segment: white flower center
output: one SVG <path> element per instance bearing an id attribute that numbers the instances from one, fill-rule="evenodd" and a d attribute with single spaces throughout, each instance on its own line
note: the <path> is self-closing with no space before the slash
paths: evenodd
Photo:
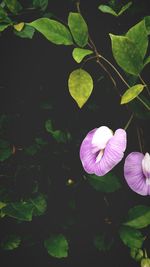
<path id="1" fill-rule="evenodd" d="M 150 157 L 149 153 L 146 153 L 142 161 L 142 169 L 144 174 L 147 179 L 146 180 L 148 179 L 149 181 L 150 177 Z"/>
<path id="2" fill-rule="evenodd" d="M 94 134 L 92 139 L 93 153 L 95 153 L 99 151 L 99 153 L 96 159 L 96 163 L 100 161 L 104 153 L 104 150 L 109 140 L 113 137 L 113 133 L 112 130 L 105 126 L 102 126 L 98 128 Z"/>

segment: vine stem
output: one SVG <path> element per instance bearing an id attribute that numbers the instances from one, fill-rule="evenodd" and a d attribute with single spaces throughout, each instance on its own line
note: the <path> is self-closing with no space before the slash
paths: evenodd
<path id="1" fill-rule="evenodd" d="M 139 78 L 143 84 L 143 86 L 144 84 L 147 90 L 148 95 L 150 96 L 150 93 L 149 89 L 147 85 L 141 76 L 139 74 Z"/>
<path id="2" fill-rule="evenodd" d="M 124 130 L 128 130 L 127 129 L 129 126 L 134 116 L 134 114 L 132 114 L 129 119 L 127 123 L 124 128 Z"/>
<path id="3" fill-rule="evenodd" d="M 137 134 L 139 146 L 141 153 L 143 153 L 142 143 L 141 140 L 139 128 L 137 126 Z"/>

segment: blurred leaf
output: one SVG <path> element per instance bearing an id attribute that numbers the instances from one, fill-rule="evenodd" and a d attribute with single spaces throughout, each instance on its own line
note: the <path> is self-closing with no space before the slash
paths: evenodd
<path id="1" fill-rule="evenodd" d="M 73 55 L 74 60 L 78 63 L 80 63 L 84 58 L 84 57 L 93 53 L 93 51 L 91 50 L 79 48 L 74 48 L 72 55 Z"/>
<path id="2" fill-rule="evenodd" d="M 147 227 L 149 224 L 150 226 L 150 207 L 142 205 L 139 205 L 134 207 L 129 210 L 127 219 L 125 223 L 123 224 L 129 226 L 130 226 L 134 228 L 139 229 Z"/>
<path id="3" fill-rule="evenodd" d="M 32 220 L 33 206 L 31 203 L 25 202 L 21 201 L 23 202 L 14 202 L 10 203 L 5 207 L 2 209 L 2 211 L 5 215 L 6 216 L 14 218 L 18 220 L 25 221 L 30 221 Z"/>
<path id="4" fill-rule="evenodd" d="M 120 189 L 121 187 L 120 181 L 119 181 L 118 177 L 113 174 L 110 171 L 109 173 L 103 176 L 89 175 L 87 176 L 88 180 L 88 181 L 92 187 L 98 191 L 107 193 L 114 192 Z"/>
<path id="5" fill-rule="evenodd" d="M 61 45 L 59 44 L 66 45 L 72 45 L 73 43 L 71 35 L 69 31 L 64 25 L 57 21 L 51 19 L 45 18 L 41 18 L 27 24 L 33 27 L 42 34 L 50 41 L 55 44 Z"/>
<path id="6" fill-rule="evenodd" d="M 148 258 L 143 258 L 141 261 L 141 267 L 150 267 L 150 259 Z"/>
<path id="7" fill-rule="evenodd" d="M 7 13 L 1 6 L 0 4 L 0 21 L 4 20 L 7 16 Z"/>
<path id="8" fill-rule="evenodd" d="M 95 236 L 94 240 L 94 244 L 96 248 L 100 251 L 106 251 L 110 250 L 112 246 L 114 241 L 113 238 L 108 237 L 105 233 L 101 233 L 99 234 L 96 236 Z"/>
<path id="9" fill-rule="evenodd" d="M 33 3 L 33 7 L 38 8 L 39 8 L 43 11 L 47 8 L 48 4 L 48 0 L 33 0 L 32 5 Z"/>
<path id="10" fill-rule="evenodd" d="M 4 30 L 10 26 L 10 23 L 0 23 L 0 32 L 4 31 Z"/>
<path id="11" fill-rule="evenodd" d="M 52 110 L 53 108 L 52 104 L 50 103 L 51 102 L 45 101 L 40 104 L 40 108 L 46 110 Z"/>
<path id="12" fill-rule="evenodd" d="M 121 10 L 118 12 L 117 12 L 110 6 L 101 4 L 98 8 L 98 9 L 104 13 L 107 13 L 117 17 L 123 14 L 132 4 L 132 2 L 127 3 L 126 5 L 122 6 Z"/>
<path id="13" fill-rule="evenodd" d="M 52 256 L 52 257 L 61 258 L 66 258 L 68 255 L 68 251 L 69 247 L 68 246 L 68 242 L 64 235 L 60 234 L 58 235 L 53 235 L 46 240 L 44 241 L 44 245 L 48 252 L 48 254 Z"/>
<path id="14" fill-rule="evenodd" d="M 35 140 L 36 143 L 41 146 L 44 146 L 48 144 L 46 141 L 39 137 L 36 137 Z"/>
<path id="15" fill-rule="evenodd" d="M 92 92 L 93 88 L 93 82 L 92 78 L 88 72 L 82 69 L 76 69 L 70 74 L 68 82 L 69 90 L 70 93 L 73 98 L 76 102 L 80 108 L 86 103 Z"/>
<path id="16" fill-rule="evenodd" d="M 0 202 L 0 210 L 7 205 L 7 204 L 1 201 Z"/>
<path id="17" fill-rule="evenodd" d="M 104 13 L 106 13 L 110 14 L 114 16 L 118 16 L 118 14 L 112 9 L 114 8 L 109 7 L 111 6 L 101 4 L 98 8 L 98 9 Z"/>
<path id="18" fill-rule="evenodd" d="M 9 158 L 12 154 L 12 148 L 11 148 L 9 143 L 7 141 L 0 139 L 0 161 L 3 161 Z"/>
<path id="19" fill-rule="evenodd" d="M 81 14 L 77 13 L 70 12 L 69 15 L 68 19 L 68 23 L 70 30 L 77 45 L 80 45 L 78 46 L 83 47 L 87 45 L 88 39 L 88 28 L 86 23 L 84 19 Z"/>
<path id="20" fill-rule="evenodd" d="M 150 118 L 150 113 L 146 107 L 145 109 L 145 106 L 139 101 L 137 101 L 139 100 L 135 98 L 133 101 L 128 103 L 128 105 L 130 108 L 138 118 L 142 119 L 146 119 Z M 144 96 L 140 96 L 141 99 L 149 106 L 150 106 L 150 103 Z"/>
<path id="21" fill-rule="evenodd" d="M 18 15 L 18 11 L 19 13 L 22 9 L 22 7 L 20 3 L 18 2 L 20 1 L 14 0 L 4 0 L 5 3 L 7 7 L 10 11 L 11 12 L 16 15 L 17 13 Z"/>
<path id="22" fill-rule="evenodd" d="M 33 216 L 40 216 L 44 214 L 47 208 L 47 205 L 46 198 L 43 194 L 39 194 L 39 195 L 33 198 L 30 198 L 29 201 L 32 205 L 33 207 Z"/>
<path id="23" fill-rule="evenodd" d="M 144 254 L 142 249 L 132 248 L 131 249 L 130 254 L 131 256 L 135 261 L 140 262 L 143 257 L 144 257 Z"/>
<path id="24" fill-rule="evenodd" d="M 131 248 L 141 248 L 145 239 L 145 237 L 143 237 L 140 231 L 136 229 L 132 228 L 128 226 L 122 226 L 119 231 L 119 233 L 120 237 L 124 244 Z"/>
<path id="25" fill-rule="evenodd" d="M 148 56 L 144 61 L 144 66 L 145 66 L 150 63 L 150 56 Z"/>
<path id="26" fill-rule="evenodd" d="M 24 28 L 25 23 L 23 22 L 21 22 L 17 24 L 13 24 L 15 25 L 13 26 L 15 30 L 19 32 L 23 30 L 22 29 Z"/>
<path id="27" fill-rule="evenodd" d="M 137 84 L 135 85 L 132 87 L 131 87 L 122 95 L 121 100 L 121 104 L 125 104 L 131 101 L 139 95 L 143 90 L 145 86 L 141 84 Z"/>
<path id="28" fill-rule="evenodd" d="M 142 20 L 131 28 L 129 30 L 126 35 L 126 37 L 127 37 L 135 44 L 139 51 L 142 57 L 142 59 L 144 58 L 148 47 L 148 38 L 145 24 L 145 20 Z"/>
<path id="29" fill-rule="evenodd" d="M 25 24 L 22 30 L 19 32 L 15 30 L 14 31 L 15 35 L 17 35 L 19 37 L 23 38 L 27 38 L 32 39 L 34 34 L 35 30 L 34 28 L 26 24 Z"/>
<path id="30" fill-rule="evenodd" d="M 132 2 L 128 2 L 126 5 L 122 6 L 121 10 L 119 11 L 118 16 L 122 15 L 128 8 L 129 10 L 129 8 L 132 4 Z"/>
<path id="31" fill-rule="evenodd" d="M 49 132 L 56 141 L 60 143 L 66 143 L 66 142 L 71 140 L 71 136 L 69 132 L 65 132 L 58 130 L 54 130 L 52 123 L 52 122 L 49 118 L 45 123 L 45 128 L 47 131 L 48 132 Z"/>
<path id="32" fill-rule="evenodd" d="M 150 33 L 150 16 L 147 16 L 143 19 L 145 19 L 145 23 L 148 36 Z"/>
<path id="33" fill-rule="evenodd" d="M 1 244 L 1 248 L 5 250 L 12 250 L 18 248 L 21 242 L 21 240 L 20 236 L 14 235 L 15 234 L 11 235 L 10 235 L 5 238 L 2 242 Z"/>
<path id="34" fill-rule="evenodd" d="M 24 150 L 26 154 L 33 156 L 38 153 L 40 149 L 40 145 L 36 144 L 34 144 L 30 146 L 25 148 Z"/>
<path id="35" fill-rule="evenodd" d="M 143 68 L 142 57 L 139 51 L 135 45 L 130 39 L 125 36 L 119 36 L 110 34 L 111 39 L 112 43 L 112 49 L 113 55 L 116 61 L 121 68 L 128 73 L 138 76 L 142 69 Z"/>

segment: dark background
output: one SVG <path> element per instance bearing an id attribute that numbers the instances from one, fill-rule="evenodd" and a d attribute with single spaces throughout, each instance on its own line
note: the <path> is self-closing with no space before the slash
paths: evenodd
<path id="1" fill-rule="evenodd" d="M 35 243 L 34 246 L 23 246 L 11 252 L 1 251 L 1 267 L 15 266 L 47 267 L 100 266 L 111 266 L 115 267 L 140 266 L 130 258 L 129 251 L 121 242 L 117 236 L 117 228 L 127 213 L 129 208 L 136 204 L 148 204 L 150 199 L 139 196 L 131 191 L 124 181 L 122 173 L 123 162 L 116 170 L 122 179 L 123 189 L 113 194 L 107 195 L 109 206 L 104 202 L 104 195 L 97 192 L 81 179 L 83 172 L 78 154 L 80 142 L 89 130 L 102 125 L 106 125 L 113 129 L 124 127 L 130 116 L 130 112 L 119 104 L 119 99 L 107 75 L 96 63 L 91 61 L 84 67 L 92 76 L 94 80 L 94 90 L 86 105 L 80 110 L 69 94 L 67 82 L 69 73 L 78 67 L 71 57 L 72 47 L 56 46 L 37 33 L 32 40 L 22 39 L 14 35 L 11 30 L 7 30 L 0 38 L 0 112 L 10 117 L 5 137 L 12 144 L 18 148 L 22 148 L 31 145 L 35 137 L 40 136 L 50 143 L 49 147 L 35 157 L 26 156 L 18 151 L 14 157 L 2 165 L 2 171 L 10 174 L 11 178 L 2 177 L 1 182 L 13 188 L 13 198 L 17 200 L 23 196 L 30 195 L 35 178 L 39 181 L 41 191 L 48 194 L 48 210 L 45 216 L 33 219 L 31 223 L 16 224 L 12 219 L 1 220 L 1 236 L 14 232 L 27 236 L 32 236 Z M 81 0 L 81 11 L 88 24 L 90 33 L 99 51 L 113 63 L 110 41 L 108 33 L 122 34 L 139 21 L 145 16 L 149 15 L 150 7 L 149 1 L 133 1 L 133 8 L 118 18 L 100 12 L 97 8 L 101 3 L 106 3 L 106 1 L 87 0 Z M 70 250 L 68 258 L 59 260 L 49 256 L 43 245 L 42 239 L 52 232 L 64 232 L 70 241 Z M 59 155 L 53 155 L 54 143 L 46 132 L 44 126 L 45 119 L 53 119 L 56 129 L 67 129 L 73 135 L 73 142 L 67 148 L 67 152 L 64 154 L 62 146 L 58 147 Z M 128 147 L 125 155 L 132 151 L 138 151 L 139 147 L 135 128 L 137 123 L 143 128 L 145 152 L 149 150 L 149 120 L 138 120 L 129 127 L 128 134 Z M 94 247 L 92 242 L 93 236 L 100 230 L 107 230 L 109 234 L 114 236 L 116 241 L 111 251 L 106 253 L 100 253 Z M 69 11 L 76 11 L 75 4 L 68 0 L 50 0 L 48 10 L 66 22 Z M 77 222 L 67 230 L 64 226 L 69 212 L 67 202 L 74 199 L 77 207 L 69 213 Z M 33 12 L 28 15 L 22 14 L 20 20 L 31 21 L 40 16 Z M 40 106 L 43 101 L 47 101 L 52 104 L 52 110 L 42 110 Z M 142 74 L 145 81 L 149 82 L 149 65 Z M 122 91 L 126 89 L 118 77 L 114 74 L 118 87 Z M 75 182 L 75 186 L 67 188 L 66 181 L 71 177 Z M 109 218 L 112 222 L 111 226 L 104 223 L 104 218 Z M 15 183 L 13 179 L 17 169 L 18 173 Z M 149 239 L 144 245 L 149 248 Z M 49 186 L 49 178 L 53 186 Z M 24 166 L 20 170 L 18 166 Z"/>

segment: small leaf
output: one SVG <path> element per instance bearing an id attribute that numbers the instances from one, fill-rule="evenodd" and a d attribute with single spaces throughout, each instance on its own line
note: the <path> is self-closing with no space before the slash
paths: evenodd
<path id="1" fill-rule="evenodd" d="M 143 257 L 144 257 L 144 254 L 142 249 L 132 248 L 131 249 L 130 254 L 131 256 L 135 261 L 140 262 Z"/>
<path id="2" fill-rule="evenodd" d="M 60 234 L 58 235 L 54 235 L 50 237 L 46 240 L 44 241 L 44 245 L 48 252 L 48 254 L 52 256 L 52 257 L 61 258 L 66 258 L 68 255 L 68 251 L 69 247 L 68 246 L 68 242 L 64 235 Z"/>
<path id="3" fill-rule="evenodd" d="M 147 16 L 143 19 L 145 19 L 145 23 L 148 36 L 149 34 L 150 36 L 150 16 Z"/>
<path id="4" fill-rule="evenodd" d="M 0 23 L 0 32 L 4 31 L 4 30 L 10 26 L 10 23 Z"/>
<path id="5" fill-rule="evenodd" d="M 92 78 L 89 73 L 82 69 L 76 69 L 70 74 L 68 82 L 69 90 L 70 93 L 73 98 L 76 102 L 80 108 L 86 103 L 92 92 L 93 88 L 93 82 Z"/>
<path id="6" fill-rule="evenodd" d="M 108 237 L 106 234 L 107 233 L 102 233 L 98 234 L 97 236 L 95 236 L 94 240 L 94 244 L 96 248 L 100 251 L 108 251 L 110 250 L 112 246 L 114 241 L 113 238 Z"/>
<path id="7" fill-rule="evenodd" d="M 145 237 L 143 237 L 140 231 L 136 229 L 126 226 L 122 226 L 119 231 L 119 233 L 120 237 L 124 244 L 131 248 L 137 248 L 137 249 L 141 248 L 145 239 Z"/>
<path id="8" fill-rule="evenodd" d="M 28 199 L 30 200 L 28 201 L 32 204 L 33 208 L 33 215 L 36 216 L 40 216 L 44 214 L 47 208 L 47 206 L 46 197 L 42 194 L 40 194 L 36 197 Z"/>
<path id="9" fill-rule="evenodd" d="M 139 205 L 134 207 L 129 210 L 128 217 L 125 223 L 123 224 L 129 226 L 130 226 L 134 228 L 139 229 L 147 227 L 149 224 L 150 226 L 150 207 L 142 205 Z"/>
<path id="10" fill-rule="evenodd" d="M 111 39 L 112 43 L 112 49 L 113 55 L 116 61 L 121 68 L 128 73 L 138 76 L 141 71 L 143 67 L 142 57 L 139 51 L 135 45 L 128 37 L 124 36 L 119 36 L 110 34 Z"/>
<path id="11" fill-rule="evenodd" d="M 21 240 L 20 236 L 14 235 L 10 235 L 8 236 L 3 240 L 1 244 L 1 248 L 5 250 L 12 250 L 18 248 L 21 242 Z"/>
<path id="12" fill-rule="evenodd" d="M 118 14 L 118 16 L 122 15 L 128 8 L 129 10 L 129 8 L 132 4 L 132 2 L 128 2 L 127 4 L 122 7 Z"/>
<path id="13" fill-rule="evenodd" d="M 1 6 L 0 4 L 0 21 L 4 20 L 7 16 L 7 13 Z"/>
<path id="14" fill-rule="evenodd" d="M 19 32 L 15 30 L 14 31 L 15 35 L 17 35 L 19 37 L 23 38 L 27 38 L 32 39 L 34 34 L 35 30 L 34 28 L 26 24 L 25 24 L 22 30 Z"/>
<path id="15" fill-rule="evenodd" d="M 42 34 L 50 41 L 55 44 L 61 45 L 72 45 L 73 43 L 71 35 L 69 31 L 64 25 L 57 21 L 51 19 L 45 18 L 41 18 L 27 24 L 33 27 Z"/>
<path id="16" fill-rule="evenodd" d="M 7 204 L 1 201 L 0 202 L 0 210 L 7 205 Z"/>
<path id="17" fill-rule="evenodd" d="M 22 7 L 20 3 L 18 2 L 20 1 L 14 0 L 4 0 L 5 3 L 7 7 L 10 11 L 11 12 L 15 15 L 22 10 Z"/>
<path id="18" fill-rule="evenodd" d="M 98 8 L 98 9 L 104 13 L 107 13 L 117 17 L 118 16 L 116 12 L 109 6 L 101 4 Z"/>
<path id="19" fill-rule="evenodd" d="M 27 202 L 23 202 L 24 201 L 20 202 L 14 202 L 13 204 L 13 202 L 9 204 L 5 207 L 2 210 L 2 212 L 6 215 L 4 216 L 8 216 L 22 221 L 30 221 L 32 220 L 33 206 L 33 205 Z"/>
<path id="20" fill-rule="evenodd" d="M 47 8 L 48 4 L 48 0 L 33 0 L 33 4 L 32 2 L 33 6 L 33 7 L 38 8 L 39 8 L 43 11 Z"/>
<path id="21" fill-rule="evenodd" d="M 120 181 L 119 181 L 118 177 L 113 174 L 111 172 L 103 176 L 89 175 L 87 176 L 88 180 L 88 181 L 92 187 L 98 191 L 107 193 L 114 192 L 120 189 L 121 187 Z"/>
<path id="22" fill-rule="evenodd" d="M 39 152 L 40 148 L 41 147 L 37 144 L 34 144 L 30 146 L 25 148 L 24 150 L 26 154 L 31 155 L 29 156 L 33 156 Z"/>
<path id="23" fill-rule="evenodd" d="M 88 28 L 86 23 L 82 16 L 78 13 L 74 13 L 70 12 L 69 15 L 68 19 L 68 23 L 70 30 L 77 45 L 80 45 L 78 46 L 83 47 L 87 45 L 88 39 Z"/>
<path id="24" fill-rule="evenodd" d="M 11 148 L 9 143 L 7 141 L 0 139 L 0 161 L 2 162 L 7 159 L 12 155 L 12 148 Z"/>
<path id="25" fill-rule="evenodd" d="M 142 20 L 142 21 L 133 26 L 127 33 L 126 36 L 127 37 L 135 44 L 139 51 L 142 57 L 142 59 L 144 58 L 147 50 L 148 44 L 148 38 L 145 24 L 145 20 Z"/>
<path id="26" fill-rule="evenodd" d="M 150 63 L 150 56 L 148 56 L 144 61 L 144 66 L 145 66 Z"/>
<path id="27" fill-rule="evenodd" d="M 79 48 L 74 48 L 72 55 L 73 55 L 74 60 L 78 63 L 80 63 L 83 59 L 84 57 L 93 53 L 93 51 L 91 50 Z"/>
<path id="28" fill-rule="evenodd" d="M 14 29 L 19 32 L 23 29 L 24 25 L 24 22 L 20 22 L 20 23 L 14 25 Z"/>
<path id="29" fill-rule="evenodd" d="M 47 131 L 48 132 L 49 132 L 56 141 L 60 143 L 66 143 L 66 142 L 71 140 L 71 136 L 70 133 L 61 131 L 59 130 L 54 130 L 52 123 L 52 121 L 51 120 L 47 120 L 45 123 L 45 127 Z"/>
<path id="30" fill-rule="evenodd" d="M 121 104 L 125 104 L 131 101 L 139 95 L 143 90 L 145 86 L 141 84 L 138 84 L 134 85 L 135 86 L 129 88 L 123 95 L 121 99 Z"/>
<path id="31" fill-rule="evenodd" d="M 49 119 L 45 122 L 45 127 L 47 131 L 47 132 L 52 133 L 53 131 L 52 121 Z"/>

